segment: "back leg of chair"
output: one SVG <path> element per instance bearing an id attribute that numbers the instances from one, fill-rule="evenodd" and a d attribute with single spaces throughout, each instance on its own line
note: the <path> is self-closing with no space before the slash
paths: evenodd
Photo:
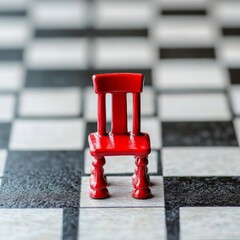
<path id="1" fill-rule="evenodd" d="M 150 181 L 149 177 L 147 173 L 147 167 L 148 161 L 147 156 L 141 157 L 143 156 L 139 157 L 136 157 L 136 162 L 135 160 L 136 167 L 135 171 L 133 175 L 132 181 L 134 188 L 132 195 L 134 198 L 143 199 L 149 198 L 152 196 L 150 188 Z"/>
<path id="2" fill-rule="evenodd" d="M 109 197 L 109 193 L 107 187 L 107 181 L 105 176 L 103 167 L 105 163 L 106 162 L 104 157 L 94 157 L 93 161 L 92 162 L 92 171 L 90 179 L 90 197 L 96 199 L 100 199 Z"/>

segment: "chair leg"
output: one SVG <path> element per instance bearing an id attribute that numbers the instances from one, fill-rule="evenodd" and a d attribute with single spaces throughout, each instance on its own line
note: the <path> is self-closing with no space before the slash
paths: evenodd
<path id="1" fill-rule="evenodd" d="M 134 171 L 134 173 L 132 177 L 132 184 L 134 185 L 136 178 L 137 173 L 136 175 L 137 172 L 137 166 Z M 150 187 L 152 184 L 150 178 L 150 176 L 148 174 L 148 167 L 146 167 L 146 171 L 147 177 L 150 183 Z"/>
<path id="2" fill-rule="evenodd" d="M 150 183 L 149 178 L 147 172 L 147 167 L 148 161 L 147 157 L 138 157 L 140 158 L 136 158 L 136 163 L 135 161 L 136 167 L 136 169 L 132 180 L 134 188 L 132 195 L 135 198 L 140 199 L 144 199 L 149 198 L 152 196 L 150 188 Z"/>
<path id="3" fill-rule="evenodd" d="M 90 179 L 90 197 L 96 199 L 100 199 L 109 197 L 109 193 L 107 187 L 107 183 L 106 178 L 104 174 L 104 170 L 103 167 L 105 163 L 106 162 L 104 157 L 100 157 L 100 158 L 95 157 L 92 162 L 92 167 L 93 165 L 92 172 Z"/>

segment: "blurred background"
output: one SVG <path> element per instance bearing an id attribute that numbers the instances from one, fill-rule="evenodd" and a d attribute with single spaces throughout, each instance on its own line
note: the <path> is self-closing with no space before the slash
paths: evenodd
<path id="1" fill-rule="evenodd" d="M 239 70 L 240 50 L 239 35 L 240 13 L 239 1 L 209 1 L 201 0 L 191 1 L 187 0 L 139 1 L 114 1 L 102 0 L 78 1 L 74 0 L 64 1 L 45 0 L 41 1 L 15 0 L 10 1 L 0 0 L 0 90 L 18 90 L 19 88 L 40 86 L 45 87 L 57 86 L 78 87 L 83 88 L 92 86 L 91 77 L 94 73 L 130 71 L 131 72 L 142 72 L 145 76 L 145 86 L 152 86 L 150 91 L 167 93 L 176 91 L 185 93 L 194 90 L 201 93 L 208 92 L 220 92 L 230 86 L 227 93 L 234 106 L 225 106 L 229 100 L 216 94 L 216 102 L 212 101 L 212 105 L 219 104 L 226 108 L 225 119 L 230 117 L 230 110 L 239 115 L 240 110 L 239 101 L 235 100 L 239 97 Z M 164 99 L 159 101 L 164 120 L 166 107 L 170 106 L 170 101 L 165 105 Z M 217 110 L 213 107 L 208 114 L 213 114 Z M 90 98 L 87 88 L 85 100 Z M 18 114 L 22 115 L 24 110 L 20 109 Z"/>
<path id="2" fill-rule="evenodd" d="M 239 1 L 169 0 L 157 1 L 109 1 L 105 0 L 93 1 L 54 1 L 0 0 L 0 29 L 1 65 L 8 61 L 8 67 L 14 63 L 15 71 L 23 75 L 26 86 L 35 86 L 43 77 L 43 82 L 50 85 L 57 80 L 59 85 L 64 85 L 65 79 L 68 78 L 68 84 L 85 86 L 89 81 L 89 70 L 99 71 L 132 70 L 142 71 L 146 76 L 148 83 L 152 82 L 155 89 L 159 90 L 164 89 L 216 88 L 223 89 L 229 81 L 236 82 L 236 78 L 239 59 L 239 24 L 240 18 Z M 188 80 L 192 76 L 198 78 L 193 81 Z M 200 68 L 201 64 L 206 64 L 207 68 Z M 209 84 L 210 74 L 212 80 Z"/>

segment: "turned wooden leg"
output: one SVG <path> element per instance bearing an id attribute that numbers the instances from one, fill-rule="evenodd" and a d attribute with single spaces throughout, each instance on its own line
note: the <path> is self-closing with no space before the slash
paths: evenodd
<path id="1" fill-rule="evenodd" d="M 149 178 L 147 172 L 147 167 L 148 161 L 147 157 L 138 157 L 140 158 L 136 158 L 136 163 L 135 161 L 136 167 L 136 169 L 132 180 L 134 188 L 132 195 L 134 198 L 143 199 L 149 198 L 152 196 L 150 188 L 150 183 Z"/>
<path id="2" fill-rule="evenodd" d="M 132 177 L 132 184 L 134 185 L 135 182 L 138 169 L 137 164 L 138 158 L 137 157 L 133 157 L 135 158 L 135 162 L 136 166 L 134 170 L 134 173 Z M 150 183 L 151 186 L 150 176 L 148 174 L 148 168 L 146 165 L 146 171 L 147 177 Z"/>
<path id="3" fill-rule="evenodd" d="M 100 199 L 109 197 L 109 193 L 107 187 L 107 183 L 106 178 L 104 174 L 104 170 L 103 167 L 105 163 L 105 159 L 104 157 L 100 157 L 100 158 L 95 157 L 92 162 L 92 173 L 90 179 L 90 197 L 96 199 Z"/>
<path id="4" fill-rule="evenodd" d="M 92 166 L 91 173 L 91 175 L 94 175 L 95 173 L 95 168 L 96 167 Z M 103 168 L 104 177 L 106 180 L 107 182 L 107 177 L 104 172 L 104 170 Z M 108 186 L 108 181 L 107 184 Z"/>

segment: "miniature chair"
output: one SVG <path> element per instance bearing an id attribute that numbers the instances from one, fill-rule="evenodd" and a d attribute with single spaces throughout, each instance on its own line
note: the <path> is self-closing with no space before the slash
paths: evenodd
<path id="1" fill-rule="evenodd" d="M 98 95 L 98 131 L 89 135 L 90 154 L 93 156 L 92 169 L 90 180 L 90 197 L 98 199 L 110 197 L 107 187 L 107 181 L 104 173 L 103 166 L 105 163 L 105 156 L 124 155 L 134 155 L 136 167 L 132 180 L 134 188 L 132 195 L 135 198 L 143 199 L 151 197 L 150 180 L 147 172 L 148 156 L 151 151 L 150 144 L 150 139 L 148 133 L 141 133 L 140 124 L 140 93 L 142 92 L 144 76 L 142 74 L 134 73 L 114 73 L 110 74 L 98 74 L 93 76 L 93 81 L 95 93 Z M 106 108 L 105 97 L 109 92 L 112 96 L 112 118 L 111 131 L 106 133 Z M 127 93 L 132 93 L 133 97 L 133 120 L 132 131 L 128 133 L 127 122 L 127 104 L 126 97 Z"/>

